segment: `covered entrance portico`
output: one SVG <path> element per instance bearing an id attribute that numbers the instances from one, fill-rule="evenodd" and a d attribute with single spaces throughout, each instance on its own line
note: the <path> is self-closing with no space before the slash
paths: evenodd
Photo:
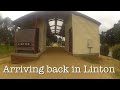
<path id="1" fill-rule="evenodd" d="M 13 56 L 13 57 L 16 55 L 30 55 L 30 54 L 40 56 L 40 54 L 41 54 L 46 51 L 48 45 L 49 48 L 51 45 L 51 43 L 55 43 L 56 41 L 53 40 L 55 40 L 55 36 L 57 36 L 57 44 L 58 43 L 61 45 L 59 46 L 64 46 L 63 48 L 68 52 L 72 54 L 73 55 L 85 54 L 89 54 L 89 50 L 88 45 L 91 44 L 90 46 L 92 46 L 91 54 L 95 54 L 99 55 L 100 48 L 99 31 L 99 27 L 100 23 L 93 19 L 89 17 L 79 13 L 70 11 L 42 11 L 40 12 L 34 12 L 22 17 L 18 19 L 13 22 L 16 26 L 21 27 L 19 28 L 21 29 L 16 32 L 19 33 L 19 31 L 23 30 L 23 32 L 28 29 L 39 29 L 38 50 L 36 50 L 40 52 L 36 53 L 29 53 L 31 54 L 26 53 L 26 51 L 21 52 L 23 53 L 18 53 L 16 52 Z M 31 38 L 31 36 L 27 33 L 25 33 L 20 36 L 25 35 L 27 36 L 24 40 L 28 39 L 26 38 Z M 19 43 L 20 46 L 24 48 L 26 48 L 22 46 L 26 45 L 23 42 L 22 45 Z M 88 40 L 92 41 L 90 42 L 92 43 L 88 43 Z M 59 42 L 60 40 L 63 43 L 62 44 Z M 20 41 L 15 41 L 15 43 L 18 42 Z M 65 44 L 63 44 L 64 41 Z M 24 42 L 26 42 L 25 40 Z"/>
<path id="2" fill-rule="evenodd" d="M 26 15 L 28 16 L 21 19 L 20 17 L 19 21 L 20 20 L 19 22 L 16 21 L 18 20 L 14 21 L 14 22 L 18 22 L 14 24 L 16 24 L 16 25 L 22 29 L 26 29 L 39 28 L 39 48 L 41 53 L 45 51 L 46 50 L 46 46 L 47 42 L 45 42 L 49 39 L 50 35 L 56 35 L 60 37 L 62 37 L 62 40 L 64 37 L 65 43 L 65 50 L 69 52 L 69 29 L 73 28 L 72 27 L 72 15 L 70 13 L 66 12 L 58 12 L 60 11 L 56 12 L 58 11 L 54 12 L 55 11 L 51 12 L 47 11 L 49 12 L 40 12 L 42 13 L 38 12 L 34 13 L 36 15 Z"/>

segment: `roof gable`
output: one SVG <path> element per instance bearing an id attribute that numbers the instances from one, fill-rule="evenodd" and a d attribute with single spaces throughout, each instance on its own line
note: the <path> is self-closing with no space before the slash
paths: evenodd
<path id="1" fill-rule="evenodd" d="M 23 16 L 13 21 L 14 25 L 17 21 L 18 22 L 22 20 L 24 20 L 29 16 L 35 16 L 35 15 L 37 16 L 47 14 L 49 13 L 50 14 L 57 12 L 56 13 L 58 12 L 63 13 L 68 13 L 77 15 L 82 17 L 98 25 L 101 25 L 101 23 L 90 17 L 81 13 L 74 11 L 35 11 L 37 12 L 33 12 Z"/>

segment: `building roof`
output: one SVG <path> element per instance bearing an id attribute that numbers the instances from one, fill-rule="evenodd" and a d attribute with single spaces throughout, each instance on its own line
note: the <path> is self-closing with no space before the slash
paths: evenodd
<path id="1" fill-rule="evenodd" d="M 93 22 L 94 23 L 98 25 L 101 25 L 101 23 L 94 19 L 88 16 L 78 12 L 74 11 L 71 12 L 74 14 L 80 16 L 88 20 Z"/>
<path id="2" fill-rule="evenodd" d="M 43 16 L 47 14 L 51 14 L 57 12 L 55 13 L 68 14 L 74 14 L 82 17 L 98 25 L 101 25 L 101 23 L 90 17 L 78 12 L 74 11 L 35 11 L 37 12 L 33 12 L 23 16 L 13 21 L 13 24 L 17 24 L 15 23 L 20 24 L 22 20 L 23 23 L 26 19 L 27 20 L 28 17 L 34 17 L 39 16 Z"/>

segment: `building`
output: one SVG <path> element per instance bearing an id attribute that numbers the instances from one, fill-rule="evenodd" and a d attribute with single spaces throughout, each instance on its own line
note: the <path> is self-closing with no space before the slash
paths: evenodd
<path id="1" fill-rule="evenodd" d="M 65 38 L 65 50 L 75 56 L 80 55 L 89 55 L 87 54 L 94 55 L 99 55 L 100 53 L 100 41 L 99 30 L 100 22 L 97 21 L 85 15 L 78 12 L 72 11 L 40 11 L 38 12 L 33 12 L 24 16 L 19 18 L 13 22 L 15 25 L 23 29 L 39 28 L 39 49 L 40 53 L 43 53 L 46 49 L 46 34 L 48 30 L 53 33 L 55 34 L 59 34 L 60 30 L 64 30 Z"/>

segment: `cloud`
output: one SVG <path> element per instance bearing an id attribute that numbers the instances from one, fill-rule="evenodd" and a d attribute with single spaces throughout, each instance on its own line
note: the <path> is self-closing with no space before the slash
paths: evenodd
<path id="1" fill-rule="evenodd" d="M 120 11 L 77 11 L 84 14 L 100 22 L 101 22 L 100 31 L 106 31 L 114 26 L 114 24 L 118 23 L 118 22 L 120 19 Z"/>
<path id="2" fill-rule="evenodd" d="M 119 19 L 120 21 L 120 11 L 77 11 L 84 14 L 100 22 L 101 23 L 100 30 L 101 31 L 106 31 L 111 28 L 114 27 L 112 26 L 118 22 Z M 9 17 L 13 20 L 14 20 L 20 17 L 29 13 L 34 12 L 32 11 L 0 11 L 0 13 L 1 13 L 3 17 Z"/>
<path id="3" fill-rule="evenodd" d="M 32 11 L 0 11 L 1 15 L 2 13 L 3 18 L 8 17 L 9 17 L 13 20 L 14 20 L 29 13 L 34 12 Z"/>

